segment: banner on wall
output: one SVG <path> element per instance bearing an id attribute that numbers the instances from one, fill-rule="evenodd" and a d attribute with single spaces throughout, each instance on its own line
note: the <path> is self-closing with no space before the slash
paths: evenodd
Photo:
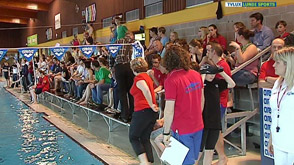
<path id="1" fill-rule="evenodd" d="M 25 48 L 23 49 L 18 49 L 19 52 L 21 56 L 25 57 L 29 63 L 31 61 L 35 53 L 37 52 L 38 48 Z"/>
<path id="2" fill-rule="evenodd" d="M 272 159 L 275 157 L 273 155 L 269 153 L 268 148 L 269 140 L 270 136 L 271 122 L 272 124 L 271 113 L 271 108 L 269 102 L 271 95 L 271 89 L 263 88 L 262 87 L 260 94 L 261 101 L 260 104 L 261 107 L 260 107 L 262 111 L 261 114 L 262 120 L 261 118 L 262 124 L 261 123 L 262 138 L 261 136 L 262 143 L 262 147 L 261 147 L 263 154 L 262 156 Z"/>
<path id="3" fill-rule="evenodd" d="M 106 46 L 109 51 L 111 56 L 114 58 L 115 58 L 122 46 L 123 45 L 110 45 Z"/>
<path id="4" fill-rule="evenodd" d="M 136 41 L 136 42 L 132 44 L 133 50 L 133 52 L 132 59 L 140 57 L 144 58 L 144 49 L 140 42 L 138 41 Z"/>
<path id="5" fill-rule="evenodd" d="M 96 46 L 80 46 L 79 48 L 84 55 L 88 58 L 90 58 L 95 51 L 96 50 Z"/>
<path id="6" fill-rule="evenodd" d="M 50 50 L 56 57 L 59 61 L 61 60 L 67 51 L 69 49 L 66 47 L 57 47 L 55 48 L 50 48 Z"/>
<path id="7" fill-rule="evenodd" d="M 86 23 L 93 22 L 97 21 L 96 20 L 96 4 L 93 4 L 87 7 L 86 8 L 85 13 Z"/>
<path id="8" fill-rule="evenodd" d="M 7 49 L 1 49 L 0 52 L 0 62 L 6 54 L 7 53 Z"/>
<path id="9" fill-rule="evenodd" d="M 61 28 L 61 18 L 60 13 L 59 13 L 55 15 L 55 30 L 56 30 Z"/>
<path id="10" fill-rule="evenodd" d="M 27 46 L 34 46 L 38 45 L 38 36 L 39 35 L 35 34 L 33 35 L 32 35 L 28 37 L 27 38 Z"/>

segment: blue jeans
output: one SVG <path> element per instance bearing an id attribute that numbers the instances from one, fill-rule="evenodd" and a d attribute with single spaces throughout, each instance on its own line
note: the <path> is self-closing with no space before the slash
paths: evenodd
<path id="1" fill-rule="evenodd" d="M 102 104 L 103 100 L 103 91 L 107 91 L 107 93 L 109 89 L 111 85 L 112 84 L 108 84 L 104 83 L 105 84 L 96 85 L 97 97 L 97 102 L 98 104 Z"/>
<path id="2" fill-rule="evenodd" d="M 82 98 L 83 92 L 86 88 L 88 84 L 89 83 L 84 83 L 82 84 L 77 86 L 77 98 Z"/>
<path id="3" fill-rule="evenodd" d="M 98 99 L 97 95 L 97 91 L 96 87 L 95 87 L 91 89 L 92 94 L 92 98 L 93 102 L 98 103 L 98 101 L 97 97 Z"/>
<path id="4" fill-rule="evenodd" d="M 242 86 L 246 85 L 251 84 L 257 81 L 257 77 L 252 73 L 250 71 L 244 70 L 243 69 L 239 71 L 232 76 L 232 78 L 235 82 L 237 86 Z"/>
<path id="5" fill-rule="evenodd" d="M 199 131 L 192 133 L 180 135 L 177 133 L 173 131 L 172 132 L 172 136 L 184 145 L 189 148 L 189 150 L 183 163 L 184 164 L 194 164 L 195 162 L 198 158 L 200 150 L 202 139 L 202 137 L 203 129 L 199 130 Z"/>
<path id="6" fill-rule="evenodd" d="M 34 83 L 33 79 L 33 75 L 30 73 L 28 73 L 28 77 L 29 85 L 33 85 Z"/>

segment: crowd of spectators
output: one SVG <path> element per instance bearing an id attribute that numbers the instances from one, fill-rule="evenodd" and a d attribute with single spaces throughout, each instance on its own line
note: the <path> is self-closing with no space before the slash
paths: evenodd
<path id="1" fill-rule="evenodd" d="M 271 29 L 263 24 L 263 17 L 261 13 L 255 13 L 250 16 L 250 23 L 254 31 L 249 30 L 241 21 L 234 24 L 235 40 L 227 44 L 226 38 L 219 33 L 216 25 L 212 24 L 207 27 L 199 27 L 198 39 L 193 39 L 189 43 L 184 39 L 180 39 L 175 31 L 170 32 L 169 39 L 164 27 L 152 27 L 149 32 L 151 39 L 145 51 L 145 58 L 132 59 L 132 45 L 123 45 L 115 57 L 110 56 L 105 47 L 99 47 L 99 54 L 88 59 L 79 53 L 77 48 L 67 53 L 61 62 L 56 57 L 40 55 L 35 61 L 35 76 L 33 70 L 33 64 L 23 59 L 20 65 L 16 59 L 11 68 L 6 61 L 2 70 L 7 81 L 7 87 L 18 86 L 21 81 L 25 92 L 29 89 L 33 103 L 37 102 L 37 95 L 43 92 L 48 91 L 64 97 L 84 106 L 95 105 L 96 110 L 114 114 L 114 117 L 126 123 L 131 121 L 130 134 L 130 141 L 141 162 L 150 163 L 154 162 L 151 143 L 159 156 L 168 144 L 170 135 L 176 138 L 190 149 L 183 164 L 192 164 L 202 156 L 199 152 L 205 151 L 204 161 L 211 164 L 214 147 L 219 154 L 219 164 L 227 164 L 227 158 L 224 152 L 224 144 L 221 129 L 221 121 L 224 117 L 227 107 L 229 88 L 240 85 L 247 85 L 258 81 L 261 87 L 271 88 L 277 78 L 273 68 L 273 54 L 286 45 L 284 40 L 292 35 L 286 31 L 287 22 L 279 21 L 275 27 L 280 35 L 275 38 Z M 134 42 L 134 35 L 122 24 L 120 18 L 116 17 L 111 27 L 111 36 L 110 43 L 128 44 Z M 255 60 L 235 74 L 231 75 L 231 69 L 237 67 L 251 59 L 271 44 L 271 54 L 261 67 L 259 59 Z M 93 32 L 89 26 L 89 30 L 84 33 L 84 44 L 94 45 Z M 160 100 L 160 108 L 164 113 L 164 117 L 160 116 L 158 120 L 158 105 L 156 98 Z M 103 97 L 104 93 L 109 93 L 109 104 L 105 104 Z M 75 35 L 72 45 L 76 46 L 81 44 Z M 228 46 L 232 47 L 234 51 L 228 52 Z M 9 76 L 13 76 L 13 83 L 10 82 Z M 34 78 L 38 80 L 38 84 L 34 84 Z"/>

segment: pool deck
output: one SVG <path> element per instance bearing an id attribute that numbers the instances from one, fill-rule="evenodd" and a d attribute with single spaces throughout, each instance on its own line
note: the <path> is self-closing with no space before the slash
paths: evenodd
<path id="1" fill-rule="evenodd" d="M 15 96 L 20 100 L 29 106 L 30 108 L 39 113 L 44 113 L 46 114 L 44 118 L 54 125 L 71 138 L 78 143 L 101 161 L 106 164 L 116 165 L 117 164 L 139 164 L 139 161 L 135 158 L 122 151 L 118 148 L 106 143 L 90 133 L 84 129 L 74 124 L 67 120 L 63 117 L 57 114 L 48 108 L 40 104 L 30 104 L 30 98 L 29 93 L 20 94 L 20 89 L 16 89 L 6 88 L 6 90 Z"/>
<path id="2" fill-rule="evenodd" d="M 118 148 L 101 140 L 96 136 L 90 133 L 86 130 L 74 124 L 58 114 L 46 107 L 40 104 L 29 104 L 30 100 L 30 97 L 28 93 L 20 94 L 20 89 L 14 89 L 6 88 L 7 92 L 8 91 L 30 107 L 32 109 L 37 112 L 44 113 L 46 114 L 45 119 L 46 119 L 53 124 L 63 132 L 65 133 L 84 148 L 94 155 L 96 157 L 106 164 L 116 165 L 117 164 L 139 164 L 139 161 L 137 159 Z M 261 164 L 261 158 L 259 153 L 247 151 L 246 156 L 228 157 L 228 165 L 257 165 Z M 218 164 L 217 160 L 213 160 L 213 165 L 217 165 Z M 126 138 L 125 136 L 121 138 Z"/>

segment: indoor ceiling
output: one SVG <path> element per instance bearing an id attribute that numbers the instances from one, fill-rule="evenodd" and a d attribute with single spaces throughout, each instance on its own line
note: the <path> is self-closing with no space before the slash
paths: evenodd
<path id="1" fill-rule="evenodd" d="M 29 19 L 32 18 L 32 19 L 37 18 L 37 12 L 42 11 L 48 11 L 49 9 L 49 4 L 54 0 L 0 0 L 0 23 L 4 23 L 23 24 L 28 24 Z"/>

